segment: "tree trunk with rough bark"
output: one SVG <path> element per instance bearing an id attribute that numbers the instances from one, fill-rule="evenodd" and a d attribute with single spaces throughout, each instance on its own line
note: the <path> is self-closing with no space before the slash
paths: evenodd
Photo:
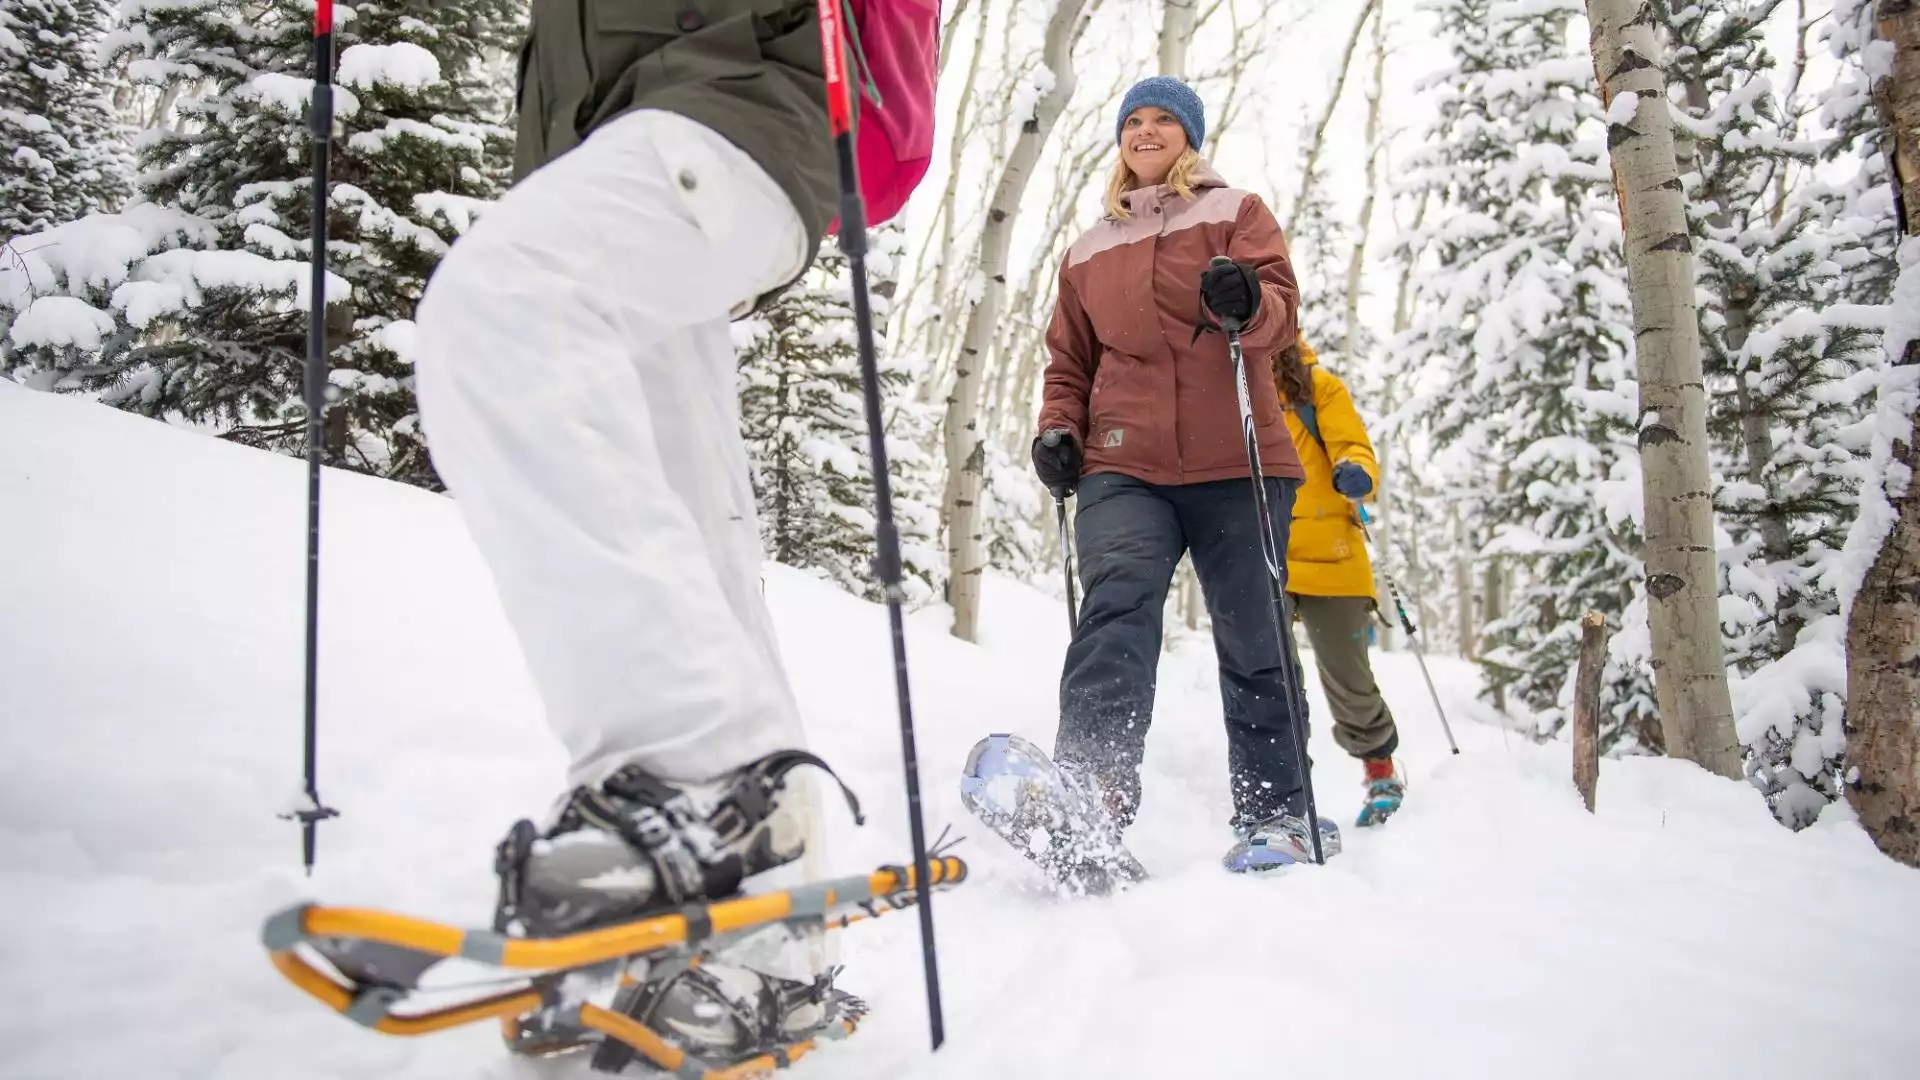
<path id="1" fill-rule="evenodd" d="M 981 235 L 979 253 L 979 295 L 969 311 L 944 424 L 948 476 L 945 519 L 948 528 L 949 600 L 954 612 L 953 635 L 969 642 L 977 639 L 981 578 L 985 565 L 984 525 L 979 514 L 986 455 L 986 433 L 981 423 L 982 385 L 1005 294 L 1008 253 L 1021 199 L 1051 132 L 1074 88 L 1071 49 L 1086 0 L 1059 0 L 1046 28 L 1043 62 L 1052 75 L 1053 85 L 1037 97 L 1032 115 L 1026 118 L 996 184 Z"/>
<path id="2" fill-rule="evenodd" d="M 1604 616 L 1591 610 L 1581 619 L 1582 637 L 1578 660 L 1572 720 L 1573 778 L 1587 811 L 1594 811 L 1599 767 L 1599 742 L 1598 725 L 1601 683 L 1605 664 L 1606 633 Z"/>
<path id="3" fill-rule="evenodd" d="M 1164 0 L 1163 18 L 1158 43 L 1158 74 L 1184 80 L 1188 79 L 1188 60 L 1192 37 L 1196 26 L 1197 0 Z"/>
<path id="4" fill-rule="evenodd" d="M 1878 37 L 1891 46 L 1891 76 L 1877 80 L 1873 86 L 1873 98 L 1893 143 L 1892 163 L 1905 215 L 1903 226 L 1909 236 L 1920 236 L 1920 0 L 1879 0 L 1874 14 Z"/>
<path id="5" fill-rule="evenodd" d="M 1655 12 L 1649 0 L 1589 0 L 1590 44 L 1608 118 L 1609 144 L 1625 233 L 1623 247 L 1632 302 L 1641 401 L 1640 444 L 1644 483 L 1645 557 L 1656 696 L 1667 751 L 1729 779 L 1741 777 L 1741 753 L 1736 734 L 1719 624 L 1705 399 L 1695 296 L 1695 275 Z"/>
<path id="6" fill-rule="evenodd" d="M 1920 868 L 1920 451 L 1920 412 L 1915 413 L 1906 441 L 1893 443 L 1892 464 L 1906 470 L 1905 492 L 1892 499 L 1893 520 L 1849 612 L 1847 651 L 1849 673 L 1846 721 L 1848 776 L 1845 796 L 1879 849 L 1900 862 Z M 1920 0 L 1881 0 L 1875 11 L 1877 36 L 1893 45 L 1891 75 L 1875 82 L 1872 97 L 1892 138 L 1895 184 L 1903 190 L 1904 230 L 1909 237 L 1920 237 Z M 1920 337 L 1906 341 L 1896 365 L 1920 367 Z"/>

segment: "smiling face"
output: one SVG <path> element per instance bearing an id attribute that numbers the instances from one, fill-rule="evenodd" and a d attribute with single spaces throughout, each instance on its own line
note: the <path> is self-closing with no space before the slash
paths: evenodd
<path id="1" fill-rule="evenodd" d="M 1156 106 L 1145 106 L 1128 115 L 1122 126 L 1120 143 L 1122 161 L 1133 173 L 1142 187 L 1156 185 L 1163 182 L 1174 164 L 1188 147 L 1188 140 L 1182 124 L 1171 112 Z"/>

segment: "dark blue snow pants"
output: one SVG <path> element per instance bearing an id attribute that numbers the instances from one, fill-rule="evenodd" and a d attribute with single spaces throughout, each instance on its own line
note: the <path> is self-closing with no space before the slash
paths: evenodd
<path id="1" fill-rule="evenodd" d="M 1140 799 L 1139 771 L 1153 709 L 1165 604 L 1176 565 L 1189 550 L 1213 626 L 1229 749 L 1229 776 L 1237 825 L 1257 823 L 1284 811 L 1305 814 L 1305 796 L 1293 742 L 1294 709 L 1283 690 L 1282 662 L 1298 665 L 1289 630 L 1284 660 L 1275 631 L 1269 574 L 1261 550 L 1251 479 L 1163 487 L 1113 472 L 1086 476 L 1078 486 L 1076 551 L 1084 596 L 1061 682 L 1061 720 L 1055 747 L 1055 758 L 1089 768 L 1099 777 L 1109 804 L 1124 825 L 1132 820 Z M 1285 553 L 1297 480 L 1266 478 L 1279 552 Z"/>

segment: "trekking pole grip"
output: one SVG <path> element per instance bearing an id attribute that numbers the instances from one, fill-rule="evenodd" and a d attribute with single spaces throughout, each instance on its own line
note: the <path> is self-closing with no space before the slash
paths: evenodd
<path id="1" fill-rule="evenodd" d="M 1040 441 L 1041 445 L 1049 449 L 1057 447 L 1065 440 L 1067 433 L 1064 429 L 1055 428 L 1048 430 L 1041 435 Z M 1070 490 L 1064 485 L 1054 486 L 1049 485 L 1049 491 L 1057 503 L 1063 503 Z"/>
<path id="2" fill-rule="evenodd" d="M 1241 327 L 1240 320 L 1222 317 L 1215 312 L 1213 316 L 1219 320 L 1223 329 L 1233 338 L 1237 339 Z M 1232 259 L 1223 255 L 1216 255 L 1210 258 L 1209 267 L 1214 268 L 1233 265 Z"/>

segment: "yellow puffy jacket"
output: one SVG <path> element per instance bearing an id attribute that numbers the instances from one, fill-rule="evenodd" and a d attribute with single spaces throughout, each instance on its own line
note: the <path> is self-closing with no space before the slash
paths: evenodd
<path id="1" fill-rule="evenodd" d="M 1355 503 L 1334 489 L 1331 476 L 1335 463 L 1345 459 L 1361 466 L 1374 481 L 1374 489 L 1361 501 L 1372 501 L 1378 491 L 1380 472 L 1376 455 L 1347 389 L 1339 378 L 1318 367 L 1316 353 L 1302 340 L 1299 347 L 1311 381 L 1314 412 L 1320 437 L 1316 440 L 1301 415 L 1280 389 L 1286 422 L 1307 475 L 1296 495 L 1288 547 L 1288 592 L 1316 596 L 1375 596 L 1374 574 Z"/>

